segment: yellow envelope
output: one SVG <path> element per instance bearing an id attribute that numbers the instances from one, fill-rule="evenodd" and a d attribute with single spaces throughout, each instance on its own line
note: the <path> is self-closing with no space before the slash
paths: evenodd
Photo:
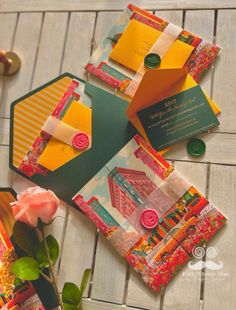
<path id="1" fill-rule="evenodd" d="M 65 163 L 73 159 L 82 153 L 81 152 L 67 144 L 62 142 L 55 138 L 51 138 L 43 152 L 40 157 L 37 163 L 41 165 L 51 171 L 53 171 L 57 169 Z M 62 119 L 63 122 L 73 127 L 74 128 L 86 133 L 91 137 L 92 135 L 92 109 L 86 106 L 80 102 L 73 101 L 70 106 L 65 115 Z"/>
<path id="2" fill-rule="evenodd" d="M 144 59 L 147 54 L 152 46 L 160 36 L 162 32 L 136 20 L 132 19 L 129 23 L 128 26 L 122 35 L 118 42 L 113 49 L 109 57 L 122 65 L 137 72 Z M 163 58 L 159 69 L 166 68 L 179 68 L 183 67 L 192 52 L 194 47 L 187 44 L 177 39 L 172 45 L 168 51 Z"/>
<path id="3" fill-rule="evenodd" d="M 177 69 L 153 69 L 149 70 L 145 73 L 141 82 L 134 96 L 130 102 L 128 108 L 126 112 L 129 119 L 134 126 L 145 139 L 150 143 L 140 120 L 138 116 L 137 117 L 137 112 L 153 105 L 154 104 L 174 95 L 198 85 L 188 73 L 186 68 L 179 68 Z M 219 108 L 209 97 L 205 94 L 208 101 L 215 114 L 219 114 L 221 110 Z M 171 147 L 162 150 L 158 153 L 163 154 L 168 151 Z"/>

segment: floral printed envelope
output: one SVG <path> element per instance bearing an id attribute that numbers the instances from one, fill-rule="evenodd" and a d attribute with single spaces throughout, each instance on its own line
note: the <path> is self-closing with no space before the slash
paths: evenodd
<path id="1" fill-rule="evenodd" d="M 11 309 L 38 310 L 43 310 L 45 309 L 35 290 L 34 286 L 29 282 L 24 282 L 16 284 L 15 280 L 15 276 L 12 274 L 11 269 L 15 260 L 17 259 L 17 255 L 13 246 L 10 239 L 12 232 L 14 221 L 10 205 L 15 199 L 15 193 L 11 189 L 7 189 L 1 188 L 0 191 L 0 309 Z"/>
<path id="2" fill-rule="evenodd" d="M 146 142 L 137 134 L 133 139 L 114 156 L 72 199 L 77 205 L 100 230 L 115 248 L 138 273 L 152 291 L 158 291 L 171 280 L 176 273 L 192 258 L 195 248 L 202 245 L 212 237 L 226 222 L 226 218 L 191 184 L 170 164 L 162 157 Z"/>
<path id="3" fill-rule="evenodd" d="M 126 95 L 133 97 L 137 84 L 137 80 L 141 81 L 143 74 L 148 70 L 144 66 L 144 62 L 145 58 L 148 54 L 155 53 L 159 54 L 160 62 L 159 69 L 176 68 L 181 68 L 186 67 L 188 71 L 195 81 L 199 82 L 204 74 L 209 69 L 219 52 L 220 48 L 197 36 L 177 26 L 135 6 L 130 4 L 121 15 L 114 23 L 108 33 L 93 54 L 86 66 L 86 70 L 97 77 Z"/>

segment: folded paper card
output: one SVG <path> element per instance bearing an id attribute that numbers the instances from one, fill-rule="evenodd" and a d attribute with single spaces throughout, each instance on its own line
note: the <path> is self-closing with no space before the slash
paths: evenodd
<path id="1" fill-rule="evenodd" d="M 38 185 L 52 190 L 62 199 L 70 203 L 72 198 L 79 186 L 83 187 L 120 148 L 125 145 L 134 134 L 135 130 L 128 121 L 125 114 L 128 102 L 74 76 L 66 73 L 14 102 L 11 107 L 11 131 L 10 164 L 11 168 L 29 178 Z"/>
<path id="2" fill-rule="evenodd" d="M 191 184 L 170 164 L 163 159 L 150 145 L 137 135 L 110 160 L 72 199 L 78 206 L 99 229 L 116 249 L 139 274 L 152 290 L 158 291 L 169 282 L 176 273 L 191 259 L 195 249 L 211 238 L 226 222 L 226 218 Z"/>
<path id="3" fill-rule="evenodd" d="M 161 36 L 162 32 L 143 23 L 135 19 L 131 19 L 124 33 L 113 48 L 111 53 L 110 58 L 130 69 L 137 72 L 143 61 L 145 56 L 149 51 L 154 44 Z M 176 68 L 183 67 L 186 61 L 192 52 L 194 48 L 193 46 L 186 44 L 182 41 L 176 40 L 171 46 L 163 59 L 161 63 L 160 68 Z"/>
<path id="4" fill-rule="evenodd" d="M 130 4 L 121 15 L 114 23 L 102 42 L 94 52 L 86 67 L 87 71 L 96 76 L 121 92 L 133 98 L 137 87 L 147 69 L 145 62 L 146 57 L 153 53 L 158 55 L 159 59 L 157 63 L 159 69 L 170 68 L 186 68 L 195 81 L 199 82 L 204 74 L 210 67 L 220 51 L 219 47 L 214 45 L 203 39 L 179 27 L 135 6 Z M 149 65 L 153 65 L 153 60 L 149 59 Z"/>
<path id="5" fill-rule="evenodd" d="M 13 230 L 14 220 L 10 204 L 11 202 L 15 201 L 15 194 L 13 190 L 8 188 L 1 188 L 0 191 L 0 309 L 20 309 L 29 310 L 33 309 L 37 310 L 41 310 L 45 309 L 36 292 L 33 286 L 30 282 L 24 282 L 16 284 L 14 276 L 11 271 L 13 264 L 17 257 L 15 250 L 10 239 Z"/>
<path id="6" fill-rule="evenodd" d="M 127 115 L 130 120 L 143 137 L 157 150 L 162 154 L 166 152 L 170 146 L 180 141 L 207 130 L 220 124 L 216 116 L 220 111 L 217 105 L 205 94 L 201 88 L 187 72 L 187 69 L 162 69 L 160 70 L 152 69 L 146 72 L 134 96 L 130 102 L 127 111 Z"/>

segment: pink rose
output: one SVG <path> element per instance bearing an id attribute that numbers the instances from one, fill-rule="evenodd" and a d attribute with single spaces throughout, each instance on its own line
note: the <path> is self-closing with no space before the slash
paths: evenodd
<path id="1" fill-rule="evenodd" d="M 43 222 L 43 223 L 47 224 L 51 221 L 53 216 L 56 212 L 60 202 L 56 195 L 52 191 L 41 188 L 37 186 L 35 187 L 31 187 L 24 191 L 19 195 L 17 195 L 17 200 L 11 204 L 13 210 L 13 214 L 16 220 L 23 222 L 32 227 L 37 227 L 39 217 Z"/>

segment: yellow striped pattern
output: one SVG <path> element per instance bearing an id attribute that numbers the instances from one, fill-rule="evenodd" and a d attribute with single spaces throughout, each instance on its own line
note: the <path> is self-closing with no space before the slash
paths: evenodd
<path id="1" fill-rule="evenodd" d="M 9 192 L 0 192 L 0 220 L 2 223 L 9 236 L 11 236 L 13 227 L 15 221 L 12 213 L 12 209 L 10 205 L 11 202 L 15 201 L 15 197 Z"/>
<path id="2" fill-rule="evenodd" d="M 70 77 L 64 77 L 56 82 L 44 88 L 31 96 L 28 97 L 15 105 L 14 112 L 14 120 L 13 143 L 13 165 L 18 168 L 22 160 L 30 148 L 33 143 L 35 139 L 39 134 L 42 127 L 47 118 L 52 112 L 59 101 L 65 92 L 69 85 L 72 80 Z"/>

